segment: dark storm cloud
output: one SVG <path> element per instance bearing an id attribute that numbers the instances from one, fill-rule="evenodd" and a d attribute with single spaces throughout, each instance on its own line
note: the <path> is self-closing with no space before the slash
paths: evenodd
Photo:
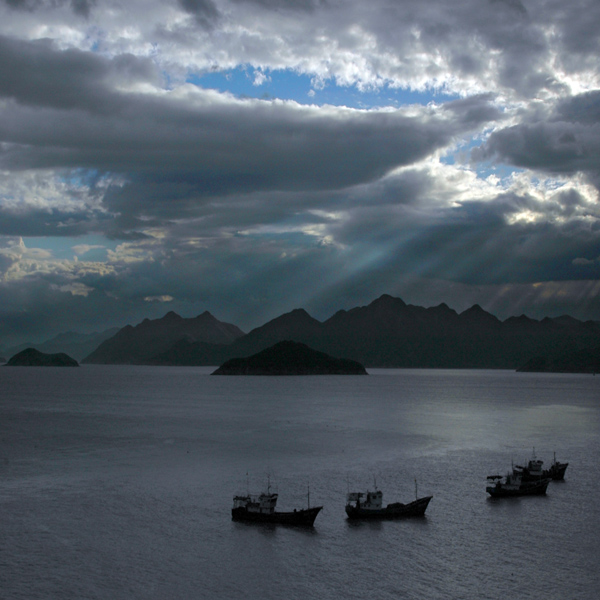
<path id="1" fill-rule="evenodd" d="M 400 113 L 340 111 L 331 118 L 323 118 L 314 110 L 293 105 L 268 106 L 264 103 L 231 101 L 222 105 L 200 107 L 195 111 L 186 110 L 177 103 L 137 97 L 126 103 L 122 102 L 119 112 L 106 116 L 73 111 L 66 120 L 60 110 L 25 107 L 10 103 L 6 107 L 7 120 L 0 124 L 0 136 L 4 143 L 0 153 L 0 165 L 10 169 L 42 168 L 87 169 L 124 174 L 130 183 L 110 187 L 105 198 L 105 208 L 121 213 L 150 215 L 168 210 L 173 217 L 205 198 L 233 193 L 261 190 L 336 189 L 376 179 L 395 167 L 412 163 L 447 144 L 462 127 L 457 123 L 424 114 L 424 118 L 406 117 Z M 169 201 L 169 208 L 160 204 Z"/>
<path id="2" fill-rule="evenodd" d="M 561 100 L 557 106 L 555 119 L 567 122 L 597 125 L 600 124 L 600 91 L 594 91 Z"/>
<path id="3" fill-rule="evenodd" d="M 45 0 L 2 0 L 7 6 L 13 9 L 18 10 L 34 11 L 38 8 L 54 4 Z"/>
<path id="4" fill-rule="evenodd" d="M 527 10 L 520 0 L 490 0 L 492 4 L 500 4 L 504 5 L 510 9 L 522 15 L 527 15 Z"/>
<path id="5" fill-rule="evenodd" d="M 40 9 L 50 9 L 60 7 L 65 5 L 69 5 L 75 14 L 83 17 L 88 18 L 91 10 L 96 4 L 96 0 L 2 0 L 6 5 L 15 10 L 33 12 Z"/>
<path id="6" fill-rule="evenodd" d="M 198 24 L 204 27 L 210 27 L 219 18 L 220 14 L 214 3 L 210 0 L 178 0 L 181 7 L 188 13 L 194 16 Z"/>
<path id="7" fill-rule="evenodd" d="M 300 11 L 312 11 L 320 7 L 326 6 L 329 3 L 328 0 L 231 0 L 235 4 L 255 5 L 266 9 L 273 10 Z"/>
<path id="8" fill-rule="evenodd" d="M 93 53 L 72 49 L 61 51 L 55 50 L 50 40 L 24 41 L 0 36 L 0 97 L 14 100 L 17 105 L 32 106 L 37 108 L 66 110 L 77 109 L 90 113 L 109 114 L 119 112 L 125 102 L 120 94 L 112 90 L 112 86 L 124 83 L 131 85 L 137 82 L 157 83 L 160 79 L 156 68 L 150 60 L 121 54 L 110 61 Z"/>
<path id="9" fill-rule="evenodd" d="M 441 107 L 444 112 L 452 113 L 460 122 L 468 126 L 477 127 L 488 122 L 501 121 L 503 118 L 501 110 L 493 104 L 494 96 L 491 94 L 482 94 L 446 103 Z"/>
<path id="10" fill-rule="evenodd" d="M 441 112 L 426 108 L 406 114 L 400 110 L 359 111 L 332 107 L 316 108 L 278 101 L 238 100 L 212 92 L 190 89 L 184 94 L 151 94 L 115 90 L 113 85 L 157 82 L 157 73 L 148 60 L 125 55 L 109 59 L 76 50 L 57 51 L 47 42 L 25 42 L 0 37 L 0 83 L 0 95 L 8 99 L 0 126 L 0 165 L 6 169 L 76 169 L 123 175 L 125 183 L 109 187 L 104 198 L 104 207 L 135 227 L 137 215 L 162 220 L 193 214 L 206 200 L 218 196 L 274 190 L 333 190 L 377 180 L 393 168 L 414 163 L 450 143 L 453 138 L 500 116 L 488 95 L 454 102 Z"/>
<path id="11" fill-rule="evenodd" d="M 545 119 L 532 122 L 526 122 L 494 132 L 482 147 L 473 150 L 472 156 L 476 160 L 500 161 L 519 167 L 560 174 L 574 174 L 578 172 L 586 174 L 597 187 L 600 182 L 600 92 L 595 91 L 561 101 L 557 106 Z"/>
<path id="12" fill-rule="evenodd" d="M 121 188 L 113 188 L 105 201 L 112 210 L 127 210 L 142 202 L 149 208 L 163 198 L 171 198 L 174 210 L 178 201 L 195 202 L 204 197 L 260 190 L 337 189 L 377 179 L 394 167 L 414 162 L 448 143 L 456 125 L 436 118 L 423 120 L 390 113 L 360 113 L 341 111 L 330 119 L 320 117 L 315 111 L 294 106 L 266 106 L 256 103 L 235 103 L 190 116 L 185 130 L 162 137 L 160 147 L 169 161 L 176 156 L 177 162 L 161 163 L 161 152 L 154 157 L 145 155 L 144 150 L 136 158 L 140 165 L 129 165 L 131 183 Z M 154 173 L 147 172 L 142 161 L 154 166 Z"/>
<path id="13" fill-rule="evenodd" d="M 58 208 L 46 208 L 42 210 L 33 207 L 28 210 L 22 210 L 15 212 L 0 206 L 0 235 L 15 236 L 41 237 L 45 236 L 74 237 L 84 234 L 91 230 L 99 230 L 108 225 L 102 225 L 102 214 L 98 220 L 98 215 L 89 210 L 62 210 Z"/>
<path id="14" fill-rule="evenodd" d="M 96 0 L 71 0 L 71 6 L 75 14 L 79 15 L 83 17 L 88 18 L 92 9 L 96 5 Z"/>

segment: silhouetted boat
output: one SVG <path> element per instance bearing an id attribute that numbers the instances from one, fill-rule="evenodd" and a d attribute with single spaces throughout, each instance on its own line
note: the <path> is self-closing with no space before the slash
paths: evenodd
<path id="1" fill-rule="evenodd" d="M 259 495 L 250 494 L 234 496 L 232 512 L 232 520 L 237 521 L 269 523 L 273 523 L 303 526 L 312 526 L 318 514 L 323 508 L 322 506 L 314 507 L 309 507 L 305 509 L 296 509 L 286 512 L 279 512 L 275 510 L 278 497 L 278 493 L 271 493 L 269 484 L 267 492 Z"/>
<path id="2" fill-rule="evenodd" d="M 535 449 L 533 449 L 532 457 L 528 462 L 526 467 L 519 465 L 513 465 L 513 475 L 520 476 L 522 480 L 526 482 L 533 481 L 538 481 L 549 477 L 543 469 L 543 460 L 538 460 L 535 454 Z"/>
<path id="3" fill-rule="evenodd" d="M 552 480 L 563 480 L 564 478 L 565 472 L 569 464 L 570 463 L 563 463 L 556 461 L 556 457 L 554 452 L 554 457 L 548 473 Z"/>
<path id="4" fill-rule="evenodd" d="M 430 501 L 432 496 L 417 498 L 413 501 L 406 504 L 398 502 L 390 504 L 384 507 L 382 503 L 383 494 L 382 491 L 376 489 L 375 491 L 359 492 L 352 492 L 347 494 L 347 503 L 345 507 L 346 513 L 349 519 L 391 519 L 409 517 L 423 516 Z"/>
<path id="5" fill-rule="evenodd" d="M 554 452 L 554 458 L 550 468 L 548 469 L 542 469 L 543 461 L 537 459 L 534 448 L 533 454 L 526 467 L 518 465 L 513 465 L 513 474 L 522 476 L 523 481 L 535 481 L 548 478 L 555 480 L 563 480 L 565 473 L 568 463 L 561 463 L 557 461 Z"/>
<path id="6" fill-rule="evenodd" d="M 544 495 L 551 480 L 550 478 L 544 478 L 528 481 L 524 480 L 521 474 L 512 472 L 505 476 L 497 475 L 488 476 L 487 479 L 493 484 L 486 487 L 486 492 L 493 497 L 508 497 L 534 495 Z"/>

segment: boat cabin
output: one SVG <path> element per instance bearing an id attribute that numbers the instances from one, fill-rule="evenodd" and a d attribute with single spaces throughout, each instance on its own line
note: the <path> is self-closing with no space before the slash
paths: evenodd
<path id="1" fill-rule="evenodd" d="M 543 469 L 543 461 L 538 459 L 535 454 L 535 449 L 532 456 L 532 458 L 528 461 L 527 468 L 520 465 L 514 465 L 513 472 L 515 475 L 520 474 L 526 478 L 533 479 L 540 479 L 545 477 Z"/>
<path id="2" fill-rule="evenodd" d="M 360 493 L 356 492 L 347 494 L 347 503 L 349 504 L 355 502 L 357 508 L 361 508 L 369 510 L 378 510 L 382 509 L 382 500 L 383 494 L 380 490 L 372 491 L 368 491 L 365 493 Z M 362 498 L 366 498 L 363 502 Z"/>
<path id="3" fill-rule="evenodd" d="M 234 501 L 233 508 L 243 508 L 248 512 L 264 514 L 269 514 L 274 513 L 277 500 L 279 494 L 263 493 L 259 495 L 253 495 L 249 494 L 244 496 L 234 496 Z"/>

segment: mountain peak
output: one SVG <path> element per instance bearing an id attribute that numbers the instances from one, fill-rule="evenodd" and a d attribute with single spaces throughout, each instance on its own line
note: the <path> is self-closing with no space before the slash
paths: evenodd
<path id="1" fill-rule="evenodd" d="M 372 302 L 369 306 L 377 308 L 393 309 L 394 308 L 402 308 L 407 306 L 405 302 L 401 298 L 397 298 L 392 296 L 388 294 L 384 294 Z"/>
<path id="2" fill-rule="evenodd" d="M 561 316 L 553 318 L 552 321 L 557 324 L 565 326 L 571 326 L 580 324 L 581 322 L 573 317 L 566 315 L 561 315 Z"/>
<path id="3" fill-rule="evenodd" d="M 229 344 L 245 334 L 234 325 L 219 321 L 206 312 L 198 318 L 184 318 L 171 310 L 161 319 L 151 320 L 145 319 L 141 324 L 134 328 L 128 326 L 122 329 L 112 338 L 106 340 L 84 359 L 84 362 L 111 364 L 119 363 L 144 364 L 155 356 L 166 351 L 181 339 L 212 344 Z"/>
<path id="4" fill-rule="evenodd" d="M 536 320 L 529 318 L 526 314 L 522 314 L 518 316 L 512 316 L 508 318 L 504 321 L 505 323 L 509 322 L 514 323 L 530 323 L 537 322 Z"/>
<path id="5" fill-rule="evenodd" d="M 486 312 L 480 305 L 476 303 L 462 313 L 460 314 L 465 314 L 470 313 L 475 314 L 480 313 L 484 313 Z"/>
<path id="6" fill-rule="evenodd" d="M 204 311 L 204 312 L 196 316 L 195 320 L 202 320 L 209 321 L 216 320 L 216 318 L 208 311 Z"/>
<path id="7" fill-rule="evenodd" d="M 162 319 L 164 321 L 169 321 L 180 320 L 183 318 L 182 317 L 173 311 L 168 311 L 170 312 L 166 313 Z"/>
<path id="8" fill-rule="evenodd" d="M 312 322 L 316 320 L 303 308 L 296 308 L 289 312 L 285 313 L 274 319 L 272 322 L 277 322 L 294 321 L 294 322 L 310 320 Z"/>
<path id="9" fill-rule="evenodd" d="M 401 298 L 392 296 L 389 294 L 382 294 L 381 296 L 373 301 L 372 304 L 386 302 L 384 303 L 388 303 L 392 302 L 398 304 L 406 305 L 404 301 Z"/>
<path id="10" fill-rule="evenodd" d="M 497 317 L 486 311 L 478 304 L 474 304 L 473 306 L 458 315 L 463 321 L 466 320 L 473 322 L 481 323 L 485 322 L 491 324 L 500 324 L 501 322 Z"/>
<path id="11" fill-rule="evenodd" d="M 239 345 L 246 352 L 245 348 L 251 348 L 255 351 L 264 349 L 273 344 L 282 340 L 292 340 L 298 342 L 308 342 L 315 336 L 320 334 L 322 327 L 322 323 L 311 316 L 306 310 L 298 308 L 277 317 L 247 334 L 243 340 L 240 340 Z"/>

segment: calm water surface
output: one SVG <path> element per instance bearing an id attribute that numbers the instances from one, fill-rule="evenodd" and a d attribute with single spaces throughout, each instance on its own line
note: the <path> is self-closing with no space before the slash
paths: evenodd
<path id="1" fill-rule="evenodd" d="M 289 599 L 385 598 L 436 599 L 529 598 L 590 600 L 598 598 L 600 551 L 600 376 L 519 374 L 505 371 L 371 370 L 369 377 L 209 377 L 211 369 L 84 366 L 78 369 L 0 368 L 0 598 L 7 599 Z M 559 460 L 570 462 L 565 482 L 552 482 L 545 497 L 493 500 L 485 494 L 485 477 L 528 459 L 533 449 L 549 465 L 554 450 Z M 234 523 L 229 519 L 233 494 L 265 489 L 268 474 L 282 510 L 305 506 L 309 487 L 311 504 L 325 505 L 312 530 Z M 419 495 L 434 495 L 424 519 L 374 523 L 349 523 L 344 512 L 346 491 L 380 487 L 386 502 L 414 499 L 416 478 Z"/>

